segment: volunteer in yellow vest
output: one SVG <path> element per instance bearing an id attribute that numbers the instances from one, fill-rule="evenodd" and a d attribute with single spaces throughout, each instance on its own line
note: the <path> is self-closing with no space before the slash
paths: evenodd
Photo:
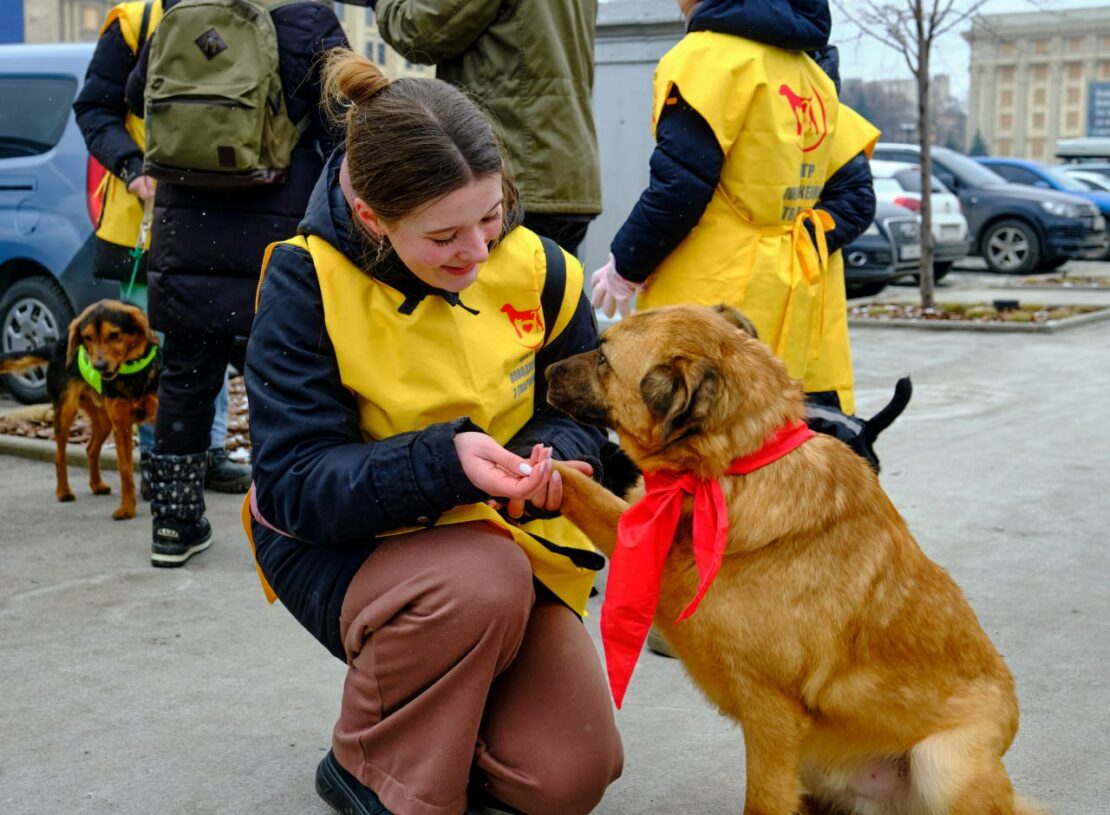
<path id="1" fill-rule="evenodd" d="M 81 91 L 74 102 L 75 115 L 91 155 L 107 169 L 99 189 L 100 210 L 93 273 L 96 278 L 119 282 L 121 298 L 147 311 L 146 251 L 150 244 L 150 223 L 143 231 L 144 205 L 152 209 L 155 181 L 143 173 L 144 122 L 128 110 L 124 97 L 124 86 L 141 48 L 162 18 L 162 0 L 138 0 L 113 6 L 106 18 Z M 250 468 L 227 459 L 228 387 L 226 379 L 215 403 L 215 416 L 211 426 L 205 486 L 216 491 L 243 492 L 250 482 Z M 139 426 L 141 494 L 145 501 L 150 499 L 147 463 L 155 441 L 153 423 L 145 423 Z"/>
<path id="2" fill-rule="evenodd" d="M 682 302 L 739 306 L 808 393 L 834 391 L 846 413 L 854 410 L 842 262 L 829 263 L 830 254 L 860 233 L 871 221 L 875 201 L 866 160 L 879 132 L 838 101 L 833 81 L 805 51 L 826 48 L 831 22 L 824 0 L 707 0 L 678 2 L 688 21 L 688 34 L 662 59 L 656 69 L 653 116 L 657 146 L 651 160 L 651 183 L 612 243 L 610 261 L 593 275 L 593 302 L 611 316 L 617 308 L 626 314 L 631 296 L 646 282 L 636 299 L 640 309 Z"/>
<path id="3" fill-rule="evenodd" d="M 436 79 L 386 80 L 371 62 L 348 51 L 335 51 L 325 69 L 325 95 L 343 115 L 347 139 L 323 171 L 296 237 L 269 247 L 245 366 L 256 482 L 243 513 L 264 584 L 323 645 L 349 666 L 331 750 L 317 768 L 317 791 L 338 811 L 458 815 L 478 796 L 533 815 L 588 813 L 622 769 L 622 751 L 598 657 L 580 618 L 602 559 L 579 531 L 557 515 L 562 487 L 549 459 L 573 460 L 582 471 L 596 471 L 603 435 L 545 407 L 545 368 L 554 361 L 596 346 L 597 336 L 578 261 L 520 225 L 518 199 L 491 125 L 462 92 Z"/>

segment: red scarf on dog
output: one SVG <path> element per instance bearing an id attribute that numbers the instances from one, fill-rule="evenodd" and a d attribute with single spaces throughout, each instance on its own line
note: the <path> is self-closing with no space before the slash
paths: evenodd
<path id="1" fill-rule="evenodd" d="M 616 546 L 612 557 L 600 624 L 611 690 L 617 707 L 621 706 L 625 692 L 653 619 L 659 598 L 661 574 L 666 557 L 674 540 L 685 494 L 694 495 L 693 548 L 700 582 L 692 600 L 675 622 L 682 622 L 695 611 L 721 566 L 728 532 L 728 514 L 719 480 L 700 480 L 688 473 L 659 471 L 644 473 L 645 495 L 619 518 Z M 786 455 L 815 434 L 803 421 L 797 421 L 781 428 L 755 453 L 735 459 L 726 474 L 747 474 Z"/>

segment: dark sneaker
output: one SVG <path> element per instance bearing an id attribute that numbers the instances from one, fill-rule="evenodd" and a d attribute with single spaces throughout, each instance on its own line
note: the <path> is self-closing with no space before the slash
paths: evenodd
<path id="1" fill-rule="evenodd" d="M 352 775 L 339 765 L 330 749 L 317 768 L 315 785 L 318 795 L 333 809 L 342 815 L 392 815 L 382 804 L 375 793 L 363 785 Z"/>
<path id="2" fill-rule="evenodd" d="M 210 546 L 212 537 L 211 527 L 207 519 L 202 517 L 198 522 L 184 522 L 156 519 L 154 523 L 151 556 L 152 565 L 158 567 L 179 567 L 195 554 L 202 551 Z"/>
<path id="3" fill-rule="evenodd" d="M 670 644 L 654 625 L 649 631 L 647 642 L 647 647 L 653 652 L 664 657 L 677 658 L 677 656 Z"/>
<path id="4" fill-rule="evenodd" d="M 140 496 L 142 501 L 149 502 L 152 500 L 152 490 L 150 481 L 148 475 L 148 466 L 144 460 L 140 459 L 139 467 L 140 471 Z"/>
<path id="5" fill-rule="evenodd" d="M 249 466 L 231 461 L 225 448 L 213 448 L 208 451 L 207 469 L 205 475 L 205 489 L 228 493 L 245 493 L 251 487 L 251 470 Z"/>

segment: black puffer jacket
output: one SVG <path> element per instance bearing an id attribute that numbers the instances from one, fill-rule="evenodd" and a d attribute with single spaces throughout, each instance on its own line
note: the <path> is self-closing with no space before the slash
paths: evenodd
<path id="1" fill-rule="evenodd" d="M 148 274 L 151 324 L 157 329 L 172 332 L 249 334 L 253 313 L 253 301 L 265 246 L 295 234 L 315 183 L 336 140 L 320 110 L 322 52 L 349 44 L 332 9 L 316 2 L 292 3 L 273 12 L 279 50 L 280 71 L 289 117 L 296 122 L 309 111 L 316 112 L 311 124 L 294 150 L 287 181 L 281 185 L 234 190 L 191 187 L 162 182 L 158 185 Z M 142 116 L 148 49 L 144 48 L 126 84 L 127 101 L 132 111 Z M 166 0 L 164 6 L 171 9 L 179 0 Z"/>

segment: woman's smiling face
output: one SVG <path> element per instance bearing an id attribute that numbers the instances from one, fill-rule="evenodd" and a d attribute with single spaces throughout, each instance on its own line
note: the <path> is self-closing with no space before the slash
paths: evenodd
<path id="1" fill-rule="evenodd" d="M 489 246 L 500 234 L 504 218 L 502 177 L 499 173 L 474 178 L 465 185 L 435 200 L 395 223 L 387 224 L 378 219 L 361 199 L 356 199 L 354 208 L 358 218 L 373 232 L 386 235 L 401 261 L 422 281 L 435 288 L 457 293 L 463 291 L 476 280 L 481 264 L 489 256 Z"/>

